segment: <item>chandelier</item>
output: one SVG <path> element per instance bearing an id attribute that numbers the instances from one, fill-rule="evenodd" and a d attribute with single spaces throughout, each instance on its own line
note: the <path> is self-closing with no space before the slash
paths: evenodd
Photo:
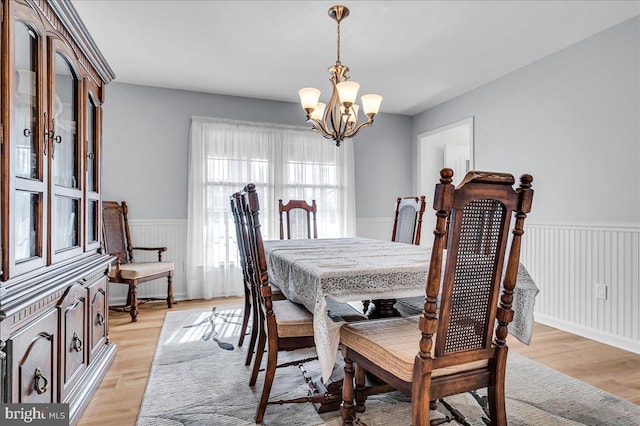
<path id="1" fill-rule="evenodd" d="M 337 22 L 337 62 L 329 68 L 332 86 L 332 94 L 328 104 L 319 101 L 320 90 L 313 88 L 304 88 L 299 91 L 301 104 L 306 113 L 307 121 L 311 123 L 314 129 L 320 132 L 325 138 L 334 140 L 338 147 L 345 138 L 352 138 L 363 128 L 372 125 L 374 117 L 378 112 L 383 97 L 375 94 L 366 94 L 361 97 L 363 113 L 367 116 L 368 120 L 358 126 L 358 114 L 360 106 L 355 103 L 360 84 L 350 80 L 348 75 L 349 69 L 340 62 L 340 22 L 349 15 L 349 8 L 337 4 L 328 10 L 329 16 Z"/>

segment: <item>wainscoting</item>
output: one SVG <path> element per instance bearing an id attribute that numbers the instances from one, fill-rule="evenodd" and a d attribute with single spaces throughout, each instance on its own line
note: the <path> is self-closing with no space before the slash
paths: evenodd
<path id="1" fill-rule="evenodd" d="M 540 289 L 536 303 L 535 318 L 538 322 L 640 354 L 640 227 L 547 225 L 526 224 L 521 260 Z M 597 285 L 606 285 L 605 299 L 598 298 Z"/>
<path id="2" fill-rule="evenodd" d="M 526 223 L 521 260 L 540 289 L 536 303 L 535 318 L 538 322 L 640 354 L 640 227 L 552 225 Z M 174 294 L 177 300 L 186 298 L 185 269 L 187 220 L 131 220 L 130 224 L 133 240 L 137 246 L 167 246 L 166 259 L 175 263 Z M 390 238 L 393 222 L 392 218 L 358 218 L 357 223 L 357 236 L 386 240 Z M 158 280 L 142 285 L 138 292 L 140 297 L 166 297 L 166 281 Z M 122 304 L 126 297 L 126 286 L 110 284 L 110 304 Z M 606 299 L 599 299 L 596 290 L 597 283 L 606 286 Z M 135 254 L 138 260 L 155 260 L 152 254 L 141 252 Z M 423 227 L 422 243 L 427 244 L 432 240 L 426 236 L 432 231 Z"/>
<path id="3" fill-rule="evenodd" d="M 152 220 L 129 220 L 132 241 L 134 246 L 145 247 L 167 247 L 167 251 L 163 254 L 162 261 L 173 261 L 175 267 L 173 280 L 174 296 L 176 300 L 186 299 L 186 270 L 185 266 L 186 248 L 187 221 L 178 219 L 156 219 Z M 139 285 L 138 298 L 153 297 L 166 298 L 167 292 L 167 279 L 159 279 Z M 111 305 L 121 305 L 125 303 L 127 294 L 128 286 L 120 284 L 110 284 L 109 293 L 109 301 Z M 133 253 L 136 261 L 157 261 L 157 252 L 137 251 Z"/>

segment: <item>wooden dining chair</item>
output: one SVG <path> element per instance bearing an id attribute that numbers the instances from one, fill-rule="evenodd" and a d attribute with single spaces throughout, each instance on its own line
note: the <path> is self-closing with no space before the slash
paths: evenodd
<path id="1" fill-rule="evenodd" d="M 111 268 L 108 275 L 109 282 L 128 285 L 128 294 L 126 303 L 123 309 L 129 310 L 132 322 L 137 321 L 140 302 L 137 295 L 137 285 L 161 278 L 167 278 L 167 299 L 149 298 L 144 300 L 165 300 L 169 309 L 174 303 L 172 282 L 173 278 L 174 266 L 173 262 L 162 262 L 162 254 L 167 251 L 167 247 L 136 247 L 132 246 L 130 229 L 128 221 L 128 207 L 126 202 L 102 201 L 104 245 L 107 253 L 116 257 L 114 263 L 115 267 Z M 147 251 L 157 251 L 158 262 L 134 262 L 134 250 Z"/>
<path id="2" fill-rule="evenodd" d="M 436 185 L 434 205 L 437 220 L 426 289 L 426 298 L 421 316 L 344 325 L 341 329 L 345 374 L 341 412 L 344 426 L 353 424 L 356 411 L 364 412 L 366 395 L 375 391 L 365 389 L 365 370 L 412 398 L 412 426 L 430 425 L 430 407 L 437 399 L 487 386 L 491 421 L 492 425 L 506 425 L 504 385 L 508 348 L 506 344 L 507 326 L 513 318 L 512 301 L 517 274 L 524 221 L 531 208 L 533 193 L 531 175 L 521 175 L 519 189 L 513 189 L 514 179 L 511 174 L 470 171 L 458 187 L 452 185 L 453 170 L 446 168 L 441 171 L 440 183 Z M 512 214 L 515 219 L 504 280 L 502 276 Z M 447 242 L 445 246 L 446 219 L 450 216 Z M 439 308 L 436 302 L 443 283 Z M 447 266 L 442 273 L 443 260 Z"/>
<path id="3" fill-rule="evenodd" d="M 312 200 L 311 206 L 304 200 L 290 200 L 284 205 L 282 198 L 279 201 L 279 213 L 280 239 L 285 239 L 285 222 L 286 224 L 286 238 L 291 239 L 293 234 L 292 230 L 296 228 L 291 226 L 291 219 L 292 213 L 295 217 L 294 219 L 300 219 L 300 215 L 295 213 L 302 213 L 306 227 L 306 238 L 311 239 L 312 237 L 311 230 L 313 227 L 313 238 L 318 239 L 316 217 L 317 209 L 316 200 Z M 283 219 L 284 215 L 286 218 L 286 223 Z"/>
<path id="4" fill-rule="evenodd" d="M 394 219 L 394 224 L 392 232 L 391 241 L 419 245 L 421 236 L 422 218 L 425 208 L 425 195 L 421 196 L 403 197 L 397 197 Z"/>
<path id="5" fill-rule="evenodd" d="M 242 273 L 244 292 L 244 301 L 243 318 L 238 342 L 238 346 L 242 348 L 249 324 L 251 318 L 250 337 L 248 347 L 246 353 L 245 366 L 250 365 L 253 355 L 259 329 L 258 316 L 255 311 L 259 302 L 258 296 L 253 288 L 253 267 L 252 256 L 248 241 L 246 237 L 246 227 L 245 216 L 243 209 L 240 192 L 236 192 L 230 196 L 230 206 L 235 226 L 237 243 L 239 252 L 240 265 Z M 272 300 L 281 300 L 286 299 L 278 287 L 272 286 Z"/>
<path id="6" fill-rule="evenodd" d="M 254 276 L 254 289 L 259 298 L 258 313 L 260 330 L 250 382 L 250 386 L 255 386 L 261 365 L 263 353 L 266 346 L 267 359 L 263 387 L 259 404 L 256 411 L 255 422 L 259 424 L 263 420 L 267 405 L 272 404 L 297 403 L 309 402 L 316 403 L 329 403 L 341 400 L 340 394 L 333 395 L 318 393 L 288 400 L 268 401 L 277 367 L 292 366 L 292 362 L 278 366 L 278 352 L 314 347 L 313 315 L 303 307 L 288 300 L 272 300 L 272 286 L 270 281 L 259 216 L 260 207 L 257 193 L 254 184 L 248 184 L 239 196 L 246 216 L 246 238 L 251 249 L 252 268 Z M 345 319 L 367 319 L 355 309 L 346 303 L 329 302 L 328 308 L 334 316 Z M 311 360 L 306 359 L 297 362 L 295 365 Z"/>
<path id="7" fill-rule="evenodd" d="M 419 245 L 421 236 L 422 219 L 426 204 L 424 195 L 419 196 L 398 197 L 396 201 L 396 205 L 394 217 L 394 224 L 391 237 L 391 241 L 409 244 Z M 409 313 L 418 314 L 419 312 L 414 313 L 413 306 L 417 302 L 421 302 L 422 297 L 417 298 L 392 299 L 380 300 L 373 300 L 374 305 L 378 306 L 378 311 L 385 312 L 390 316 L 405 315 Z M 377 318 L 374 313 L 375 309 L 370 309 L 371 300 L 362 300 L 363 308 L 363 312 L 368 315 L 373 319 Z"/>

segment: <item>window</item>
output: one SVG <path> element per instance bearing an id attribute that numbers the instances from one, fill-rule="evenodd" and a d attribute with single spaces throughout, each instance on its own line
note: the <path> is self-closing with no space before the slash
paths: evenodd
<path id="1" fill-rule="evenodd" d="M 235 230 L 229 204 L 229 196 L 251 182 L 255 184 L 260 198 L 260 218 L 265 239 L 278 239 L 277 200 L 301 199 L 318 201 L 318 232 L 320 238 L 353 236 L 355 232 L 353 161 L 353 144 L 338 147 L 307 128 L 194 117 L 191 124 L 189 167 L 187 282 L 188 298 L 205 298 L 243 294 Z"/>

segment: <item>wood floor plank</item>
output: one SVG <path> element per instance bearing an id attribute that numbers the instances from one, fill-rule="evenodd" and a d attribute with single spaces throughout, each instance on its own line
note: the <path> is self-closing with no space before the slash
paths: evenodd
<path id="1" fill-rule="evenodd" d="M 79 425 L 135 425 L 163 321 L 168 310 L 163 303 L 149 303 L 141 306 L 137 323 L 131 323 L 129 313 L 109 312 L 110 338 L 118 345 L 118 355 L 80 421 Z M 531 346 L 526 346 L 510 336 L 508 342 L 510 349 L 528 358 L 595 386 L 634 403 L 640 405 L 640 355 L 635 354 L 536 323 Z M 209 300 L 181 301 L 171 310 L 183 310 L 242 304 L 241 298 L 222 298 Z"/>

